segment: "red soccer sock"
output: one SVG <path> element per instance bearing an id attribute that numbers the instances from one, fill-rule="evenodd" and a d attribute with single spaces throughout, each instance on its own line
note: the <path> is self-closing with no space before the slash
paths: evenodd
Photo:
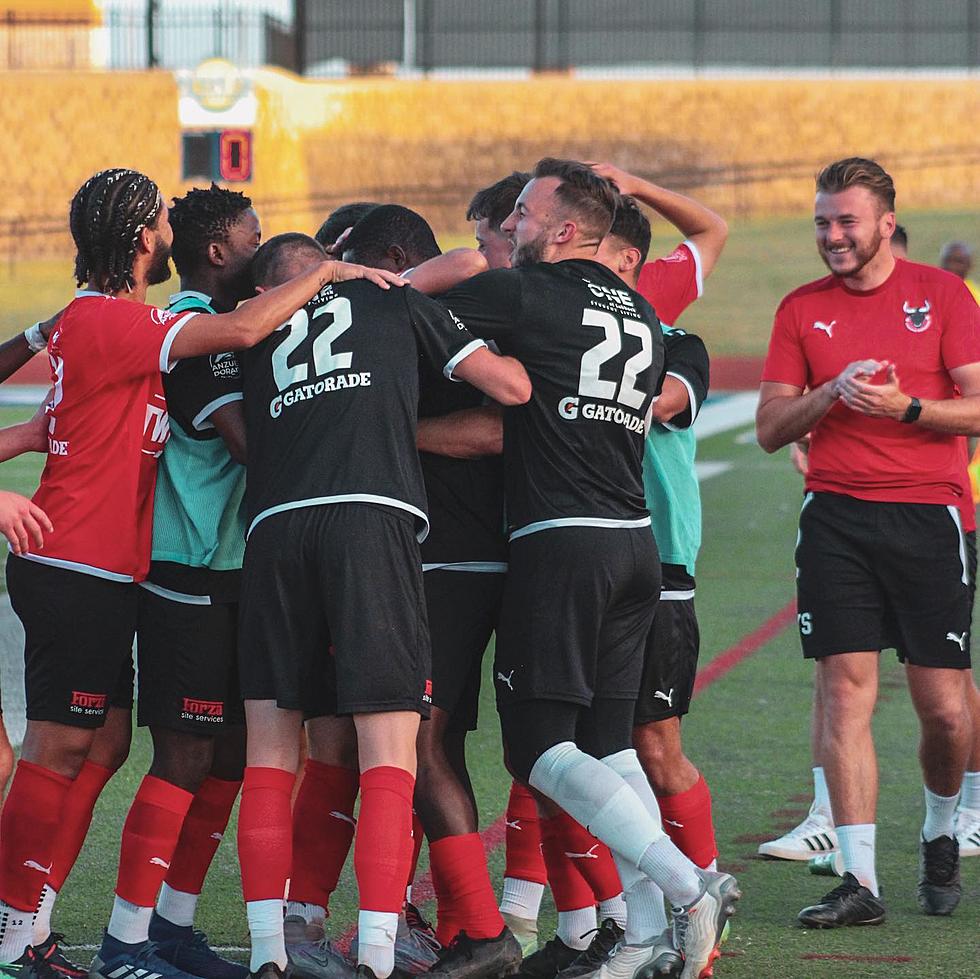
<path id="1" fill-rule="evenodd" d="M 52 856 L 52 869 L 47 882 L 54 891 L 60 892 L 78 857 L 91 823 L 95 805 L 104 787 L 113 775 L 115 771 L 85 760 L 66 797 L 61 813 L 58 834 Z"/>
<path id="2" fill-rule="evenodd" d="M 191 894 L 200 894 L 207 873 L 226 828 L 242 782 L 225 780 L 209 776 L 202 784 L 195 795 L 185 818 L 165 881 L 174 890 Z"/>
<path id="3" fill-rule="evenodd" d="M 131 904 L 143 907 L 152 907 L 172 859 L 185 817 L 193 799 L 193 794 L 157 777 L 146 775 L 142 781 L 131 806 L 123 829 L 116 892 L 117 896 Z"/>
<path id="4" fill-rule="evenodd" d="M 478 832 L 463 835 L 446 837 L 429 845 L 430 866 L 439 868 L 438 876 L 455 906 L 458 925 L 470 938 L 483 939 L 496 937 L 504 929 L 504 921 L 498 909 L 496 898 L 490 879 L 484 847 Z"/>
<path id="5" fill-rule="evenodd" d="M 505 877 L 541 884 L 547 884 L 547 872 L 541 850 L 541 832 L 539 815 L 536 801 L 528 788 L 515 781 L 512 785 L 506 813 L 506 858 Z"/>
<path id="6" fill-rule="evenodd" d="M 454 902 L 448 884 L 444 881 L 439 872 L 439 867 L 432 859 L 430 844 L 430 873 L 437 902 L 436 937 L 442 946 L 448 945 L 461 929 L 457 906 Z"/>
<path id="7" fill-rule="evenodd" d="M 424 840 L 424 829 L 420 818 L 413 807 L 412 814 L 412 851 L 406 891 L 411 887 L 415 879 L 420 855 Z"/>
<path id="8" fill-rule="evenodd" d="M 308 759 L 304 767 L 304 774 L 293 808 L 292 818 L 293 848 L 292 872 L 290 880 L 290 900 L 328 908 L 330 895 L 336 888 L 353 839 L 355 830 L 354 807 L 358 792 L 359 778 L 357 771 Z"/>
<path id="9" fill-rule="evenodd" d="M 580 871 L 578 864 L 583 861 L 573 861 L 565 855 L 566 849 L 561 832 L 560 819 L 557 817 L 541 818 L 542 848 L 543 857 L 548 873 L 548 882 L 551 888 L 556 908 L 560 913 L 595 906 L 595 898 L 592 888 Z"/>
<path id="10" fill-rule="evenodd" d="M 249 766 L 245 768 L 238 826 L 238 845 L 244 901 L 283 900 L 292 862 L 292 832 L 291 795 L 296 773 L 275 768 Z"/>
<path id="11" fill-rule="evenodd" d="M 718 855 L 712 816 L 712 802 L 709 787 L 701 774 L 692 789 L 674 795 L 657 797 L 664 829 L 676 845 L 694 864 L 705 869 Z"/>
<path id="12" fill-rule="evenodd" d="M 22 759 L 18 763 L 0 820 L 0 900 L 19 910 L 33 912 L 37 906 L 41 891 L 52 868 L 55 843 L 62 821 L 62 814 L 72 781 L 67 777 Z"/>
<path id="13" fill-rule="evenodd" d="M 601 902 L 615 897 L 622 893 L 622 887 L 611 852 L 607 846 L 599 841 L 567 813 L 563 812 L 556 818 L 556 831 L 564 845 L 564 854 L 567 859 L 573 860 L 579 872 L 590 885 L 596 902 Z"/>
<path id="14" fill-rule="evenodd" d="M 377 766 L 360 774 L 361 804 L 355 841 L 354 864 L 360 897 L 359 910 L 399 913 L 403 906 L 412 853 L 412 802 L 415 780 L 410 773 L 392 766 Z"/>

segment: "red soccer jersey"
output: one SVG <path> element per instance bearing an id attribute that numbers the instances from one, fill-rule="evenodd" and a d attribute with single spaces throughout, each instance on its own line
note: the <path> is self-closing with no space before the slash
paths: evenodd
<path id="1" fill-rule="evenodd" d="M 160 372 L 169 370 L 169 352 L 179 329 L 195 314 L 172 314 L 158 308 L 81 290 L 62 316 L 47 345 L 55 394 L 49 412 L 49 451 L 39 487 L 33 499 L 49 516 L 55 531 L 45 534 L 44 549 L 25 556 L 30 559 L 123 582 L 144 579 L 150 563 L 153 498 L 158 458 L 169 435 L 169 423 Z"/>
<path id="2" fill-rule="evenodd" d="M 674 326 L 681 313 L 703 293 L 703 281 L 700 256 L 696 246 L 691 242 L 685 241 L 666 257 L 645 264 L 641 271 L 636 290 L 650 302 L 664 326 Z"/>
<path id="3" fill-rule="evenodd" d="M 864 359 L 894 362 L 903 392 L 926 399 L 950 399 L 955 393 L 949 370 L 980 361 L 980 311 L 961 280 L 951 274 L 929 266 L 898 260 L 891 276 L 877 288 L 862 293 L 849 289 L 833 275 L 799 288 L 785 298 L 777 311 L 762 380 L 813 389 L 838 375 L 849 363 Z M 963 456 L 959 437 L 896 421 L 869 417 L 837 402 L 812 431 L 806 489 L 844 494 L 863 499 L 897 502 L 957 504 L 963 491 Z"/>

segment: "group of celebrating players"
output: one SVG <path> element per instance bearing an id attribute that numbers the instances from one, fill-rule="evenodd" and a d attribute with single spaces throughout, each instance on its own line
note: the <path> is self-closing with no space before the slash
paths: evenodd
<path id="1" fill-rule="evenodd" d="M 733 876 L 718 872 L 709 787 L 682 750 L 680 724 L 692 697 L 699 641 L 693 601 L 701 519 L 691 427 L 709 387 L 705 345 L 672 324 L 700 292 L 728 236 L 724 220 L 700 204 L 613 167 L 547 158 L 480 191 L 470 203 L 479 248 L 442 253 L 425 218 L 398 204 L 355 203 L 336 209 L 314 237 L 289 232 L 262 243 L 259 219 L 245 195 L 211 186 L 166 204 L 154 182 L 133 170 L 104 170 L 83 184 L 70 205 L 79 292 L 67 309 L 0 348 L 3 376 L 46 346 L 54 392 L 35 420 L 0 434 L 0 457 L 43 446 L 48 458 L 34 501 L 3 500 L 11 603 L 24 625 L 28 732 L 0 823 L 0 958 L 9 972 L 44 979 L 261 979 L 407 976 L 639 979 L 710 976 L 739 891 Z M 53 905 L 81 849 L 99 793 L 125 759 L 131 734 L 134 636 L 138 652 L 137 720 L 153 737 L 153 759 L 123 826 L 116 894 L 102 946 L 88 971 L 70 963 L 50 925 Z M 847 481 L 821 483 L 823 416 L 879 411 L 878 388 L 898 387 L 897 376 L 875 386 L 867 359 L 831 379 L 807 370 L 782 308 L 760 410 L 760 441 L 769 450 L 812 432 L 813 493 L 850 499 Z M 515 777 L 507 813 L 507 870 L 500 902 L 491 887 L 464 751 L 476 723 L 483 653 L 495 633 L 494 681 L 507 770 Z M 238 849 L 251 943 L 250 968 L 219 958 L 193 923 L 202 884 L 240 791 Z M 938 472 L 960 449 L 974 395 L 962 367 L 978 326 L 948 281 L 928 298 L 935 350 L 964 396 L 953 421 L 922 401 Z M 352 844 L 359 899 L 356 947 L 349 960 L 324 933 L 329 903 Z M 887 637 L 808 640 L 824 628 L 824 609 L 800 617 L 805 652 L 823 666 Z M 877 193 L 853 159 L 824 169 L 817 188 L 834 200 Z M 424 834 L 438 907 L 434 931 L 407 900 Z M 812 925 L 863 923 L 840 912 L 875 891 L 864 875 L 826 896 Z M 685 238 L 669 256 L 649 263 L 650 225 L 637 201 L 665 217 Z M 950 588 L 948 628 L 968 632 L 955 560 L 938 580 Z M 546 883 L 558 909 L 558 933 L 537 949 L 537 914 Z M 165 311 L 146 304 L 147 287 L 167 280 L 172 256 L 182 287 Z M 823 252 L 834 288 L 861 290 L 843 256 L 835 243 Z M 893 199 L 865 265 L 890 257 Z M 929 638 L 908 639 L 900 621 L 893 634 L 912 665 Z M 906 501 L 948 512 L 944 490 Z M 864 214 L 834 221 L 838 239 L 853 236 Z M 956 664 L 938 663 L 961 681 L 970 657 L 964 640 Z M 935 541 L 946 526 L 916 528 Z"/>

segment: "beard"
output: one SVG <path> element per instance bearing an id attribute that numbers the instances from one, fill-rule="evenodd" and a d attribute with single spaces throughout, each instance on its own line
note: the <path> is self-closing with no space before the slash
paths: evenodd
<path id="1" fill-rule="evenodd" d="M 153 253 L 152 260 L 147 271 L 147 283 L 152 286 L 165 282 L 171 278 L 172 272 L 170 265 L 171 248 L 158 241 Z"/>
<path id="2" fill-rule="evenodd" d="M 515 268 L 535 264 L 543 261 L 546 238 L 546 234 L 542 233 L 535 238 L 515 245 L 511 258 L 511 267 Z"/>
<path id="3" fill-rule="evenodd" d="M 834 263 L 835 256 L 830 253 L 829 249 L 822 245 L 819 248 L 820 256 L 831 273 L 839 277 L 849 277 L 857 274 L 878 254 L 883 238 L 879 231 L 875 228 L 869 241 L 861 244 L 852 240 L 853 251 L 846 256 L 851 262 L 845 266 L 839 266 Z"/>

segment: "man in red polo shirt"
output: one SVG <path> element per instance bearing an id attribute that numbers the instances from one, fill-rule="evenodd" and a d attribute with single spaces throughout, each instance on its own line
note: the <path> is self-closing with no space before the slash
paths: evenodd
<path id="1" fill-rule="evenodd" d="M 970 599 L 966 551 L 957 505 L 962 489 L 962 452 L 957 435 L 980 433 L 980 313 L 960 280 L 943 271 L 894 258 L 888 243 L 895 227 L 894 186 L 889 175 L 872 160 L 849 158 L 827 166 L 817 177 L 815 219 L 818 250 L 832 274 L 790 293 L 777 311 L 760 393 L 757 428 L 760 445 L 769 453 L 811 432 L 810 460 L 797 549 L 798 623 L 805 657 L 815 659 L 823 722 L 820 750 L 845 867 L 843 883 L 798 916 L 803 925 L 818 927 L 881 923 L 886 913 L 878 891 L 874 858 L 877 769 L 871 729 L 881 647 L 895 645 L 903 662 L 922 733 L 920 754 L 925 786 L 926 817 L 922 832 L 918 902 L 926 914 L 952 914 L 961 894 L 954 816 L 970 744 L 971 725 L 968 707 Z"/>

